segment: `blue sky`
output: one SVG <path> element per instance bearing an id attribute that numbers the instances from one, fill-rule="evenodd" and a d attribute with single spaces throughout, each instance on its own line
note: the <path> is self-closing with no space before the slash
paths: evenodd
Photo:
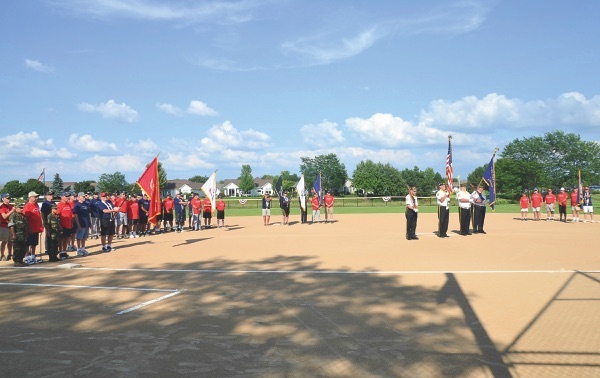
<path id="1" fill-rule="evenodd" d="M 404 1 L 241 0 L 237 1 L 77 0 L 14 0 L 4 3 L 0 18 L 0 160 L 0 183 L 37 177 L 44 168 L 49 181 L 58 172 L 64 181 L 96 180 L 102 173 L 122 172 L 133 183 L 157 153 L 170 179 L 210 174 L 218 168 L 218 179 L 239 177 L 242 164 L 250 164 L 253 175 L 276 174 L 284 170 L 299 174 L 300 157 L 336 153 L 351 175 L 360 160 L 390 163 L 397 168 L 430 167 L 443 174 L 448 134 L 453 136 L 455 174 L 463 177 L 488 161 L 495 147 L 501 148 L 514 139 L 541 135 L 554 129 L 580 134 L 584 140 L 600 141 L 600 51 L 598 47 L 600 2 L 592 1 Z"/>

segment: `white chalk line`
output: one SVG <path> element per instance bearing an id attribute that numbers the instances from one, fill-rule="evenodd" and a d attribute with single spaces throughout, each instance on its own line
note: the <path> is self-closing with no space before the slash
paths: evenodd
<path id="1" fill-rule="evenodd" d="M 515 274 L 560 273 L 600 273 L 600 270 L 557 269 L 537 270 L 429 270 L 385 271 L 349 271 L 327 270 L 250 270 L 206 269 L 162 269 L 140 268 L 105 268 L 82 267 L 70 269 L 74 270 L 106 271 L 125 272 L 186 273 L 220 273 L 243 274 L 304 274 L 325 275 L 329 274 L 334 275 L 398 275 L 421 274 L 433 274 L 433 275 L 450 273 L 457 274 L 502 274 L 506 273 Z M 55 269 L 53 268 L 40 268 L 35 269 Z M 159 290 L 168 291 L 167 289 L 155 289 Z M 140 290 L 135 288 L 130 288 L 133 290 Z"/>
<path id="2" fill-rule="evenodd" d="M 121 311 L 117 313 L 116 314 L 116 315 L 120 315 L 128 313 L 137 309 L 142 308 L 151 304 L 158 302 L 176 295 L 180 294 L 182 291 L 176 291 L 169 294 L 160 297 L 137 305 Z"/>
<path id="3" fill-rule="evenodd" d="M 68 288 L 89 289 L 112 290 L 121 290 L 155 292 L 168 292 L 170 293 L 149 301 L 147 301 L 119 312 L 115 315 L 121 315 L 149 305 L 182 293 L 185 290 L 171 289 L 143 288 L 127 287 L 96 286 L 82 285 L 49 284 L 18 283 L 6 282 L 0 282 L 0 286 L 10 286 L 33 287 L 53 287 Z"/>

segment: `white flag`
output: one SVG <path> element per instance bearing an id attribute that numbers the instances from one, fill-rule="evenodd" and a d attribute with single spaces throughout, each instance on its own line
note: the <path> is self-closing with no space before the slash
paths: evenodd
<path id="1" fill-rule="evenodd" d="M 207 180 L 201 188 L 201 189 L 204 193 L 210 200 L 213 211 L 215 211 L 216 207 L 216 173 L 217 171 L 215 170 L 208 180 Z"/>
<path id="2" fill-rule="evenodd" d="M 304 212 L 306 209 L 306 195 L 304 179 L 304 175 L 302 174 L 300 179 L 296 186 L 300 200 L 301 207 Z"/>

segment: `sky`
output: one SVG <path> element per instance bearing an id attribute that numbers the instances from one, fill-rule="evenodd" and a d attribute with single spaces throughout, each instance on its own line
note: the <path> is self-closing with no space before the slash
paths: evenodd
<path id="1" fill-rule="evenodd" d="M 3 3 L 0 24 L 0 183 L 37 178 L 43 170 L 49 182 L 57 172 L 64 182 L 96 180 L 104 173 L 122 172 L 129 182 L 135 182 L 157 154 L 170 179 L 187 179 L 196 175 L 208 176 L 217 169 L 217 180 L 238 178 L 243 164 L 250 164 L 254 176 L 300 173 L 301 158 L 335 153 L 351 176 L 359 161 L 386 162 L 399 169 L 430 167 L 444 176 L 448 136 L 452 135 L 454 176 L 466 177 L 473 170 L 488 163 L 496 146 L 501 157 L 503 146 L 518 138 L 527 138 L 558 130 L 579 134 L 584 140 L 600 142 L 600 50 L 598 46 L 600 1 L 439 0 L 425 1 L 386 0 L 370 1 L 264 0 L 213 1 L 169 0 L 10 0 Z"/>

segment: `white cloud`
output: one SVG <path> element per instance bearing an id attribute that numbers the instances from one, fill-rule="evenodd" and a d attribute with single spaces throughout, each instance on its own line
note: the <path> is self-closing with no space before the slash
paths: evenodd
<path id="1" fill-rule="evenodd" d="M 202 147 L 210 151 L 218 152 L 224 149 L 233 148 L 245 150 L 263 149 L 269 147 L 270 137 L 266 134 L 252 129 L 239 131 L 232 125 L 230 121 L 226 121 L 221 125 L 215 125 L 208 130 L 208 136 L 202 139 L 201 142 Z"/>
<path id="2" fill-rule="evenodd" d="M 36 71 L 46 73 L 53 73 L 54 71 L 54 67 L 47 65 L 35 60 L 25 59 L 25 66 Z"/>
<path id="3" fill-rule="evenodd" d="M 77 150 L 87 152 L 102 152 L 117 151 L 118 149 L 116 144 L 107 142 L 102 140 L 98 140 L 94 139 L 90 134 L 80 135 L 74 133 L 69 136 L 68 142 L 71 147 Z"/>
<path id="4" fill-rule="evenodd" d="M 285 53 L 297 54 L 308 58 L 317 64 L 327 64 L 358 55 L 373 45 L 375 42 L 386 34 L 375 26 L 348 37 L 337 38 L 330 35 L 320 35 L 302 38 L 295 41 L 289 41 L 282 44 L 282 48 Z"/>
<path id="5" fill-rule="evenodd" d="M 22 163 L 22 159 L 47 159 L 52 158 L 69 159 L 75 157 L 75 154 L 63 147 L 56 147 L 54 143 L 53 139 L 42 139 L 36 131 L 28 133 L 20 132 L 16 134 L 0 137 L 0 143 L 2 147 L 0 150 L 0 157 L 4 161 L 13 161 Z"/>
<path id="6" fill-rule="evenodd" d="M 85 102 L 78 104 L 78 110 L 85 112 L 96 112 L 101 114 L 104 118 L 113 119 L 124 122 L 131 123 L 138 121 L 138 113 L 129 106 L 124 103 L 118 104 L 112 99 L 104 103 L 96 105 L 89 104 Z"/>
<path id="7" fill-rule="evenodd" d="M 335 146 L 344 142 L 343 132 L 337 128 L 337 124 L 329 121 L 324 121 L 317 125 L 311 124 L 304 125 L 300 130 L 303 137 L 304 143 L 310 146 L 314 146 L 320 148 Z"/>
<path id="8" fill-rule="evenodd" d="M 78 168 L 85 172 L 100 174 L 105 173 L 111 173 L 117 171 L 122 172 L 139 172 L 140 176 L 144 172 L 147 161 L 142 161 L 140 156 L 128 154 L 116 156 L 95 155 L 85 159 L 81 162 L 78 163 Z"/>
<path id="9" fill-rule="evenodd" d="M 510 128 L 539 127 L 565 125 L 600 126 L 600 96 L 595 96 L 588 100 L 585 96 L 577 92 L 571 92 L 560 95 L 557 99 L 544 101 L 540 100 L 529 101 L 525 102 L 519 99 L 510 99 L 503 95 L 491 93 L 480 99 L 474 96 L 468 96 L 454 102 L 447 102 L 443 100 L 432 101 L 428 110 L 422 110 L 420 120 L 422 124 L 432 127 L 447 127 L 460 130 L 475 129 L 486 129 L 490 132 L 494 132 L 494 127 Z"/>
<path id="10" fill-rule="evenodd" d="M 205 103 L 201 101 L 196 100 L 192 100 L 189 106 L 187 111 L 188 113 L 203 116 L 217 116 L 218 114 L 216 111 L 211 108 Z"/>
<path id="11" fill-rule="evenodd" d="M 181 116 L 185 113 L 179 108 L 171 104 L 163 103 L 157 103 L 156 106 L 158 109 L 168 114 L 174 115 L 177 116 Z"/>
<path id="12" fill-rule="evenodd" d="M 261 4 L 261 2 L 244 0 L 231 2 L 215 1 L 194 2 L 184 1 L 171 1 L 163 3 L 147 0 L 119 1 L 93 0 L 82 1 L 78 0 L 53 0 L 52 5 L 64 9 L 69 12 L 86 14 L 106 18 L 113 16 L 155 21 L 167 20 L 193 22 L 216 20 L 223 23 L 241 23 L 252 19 L 252 10 Z"/>
<path id="13" fill-rule="evenodd" d="M 159 146 L 155 142 L 150 139 L 142 139 L 132 142 L 130 141 L 126 143 L 127 149 L 130 150 L 142 153 L 150 154 L 154 154 L 159 152 L 160 150 Z"/>

